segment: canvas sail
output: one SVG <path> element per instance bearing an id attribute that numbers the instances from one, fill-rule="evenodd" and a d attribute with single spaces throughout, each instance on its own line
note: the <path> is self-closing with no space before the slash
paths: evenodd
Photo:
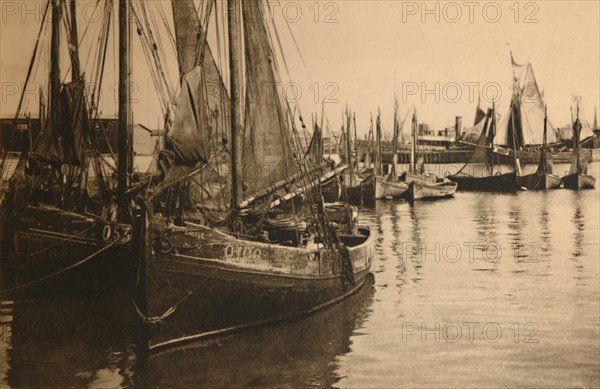
<path id="1" fill-rule="evenodd" d="M 481 107 L 481 101 L 479 100 L 476 110 L 476 112 L 474 120 L 474 126 L 476 126 L 480 124 L 483 124 L 484 119 L 486 118 L 486 114 Z"/>
<path id="2" fill-rule="evenodd" d="M 514 83 L 516 90 L 513 96 L 508 113 L 504 116 L 498 128 L 496 139 L 497 144 L 519 149 L 529 145 L 543 145 L 544 118 L 544 106 L 543 97 L 536 80 L 533 70 L 532 65 L 529 63 L 522 65 L 516 64 L 513 59 L 512 65 L 515 78 Z M 550 122 L 548 122 L 547 141 L 550 145 L 559 141 L 556 131 Z M 513 139 L 516 139 L 516 145 L 513 145 Z"/>
<path id="3" fill-rule="evenodd" d="M 289 178 L 297 173 L 298 169 L 293 157 L 290 141 L 290 131 L 283 109 L 277 87 L 278 83 L 274 68 L 274 58 L 266 28 L 263 12 L 262 2 L 258 0 L 247 0 L 242 2 L 242 9 L 245 45 L 246 71 L 246 108 L 243 151 L 242 156 L 242 177 L 244 196 L 248 197 L 264 190 L 276 183 Z"/>
<path id="4" fill-rule="evenodd" d="M 318 125 L 315 125 L 313 135 L 309 144 L 306 155 L 309 160 L 313 165 L 318 165 L 322 163 L 323 157 L 322 132 Z"/>
<path id="5" fill-rule="evenodd" d="M 456 175 L 459 176 L 467 176 L 479 178 L 486 177 L 499 173 L 506 173 L 512 171 L 513 167 L 503 164 L 495 164 L 494 161 L 497 157 L 493 150 L 494 135 L 497 134 L 497 129 L 495 129 L 495 120 L 492 116 L 496 113 L 490 108 L 484 120 L 472 129 L 482 128 L 474 150 L 468 163 L 467 162 Z"/>
<path id="6" fill-rule="evenodd" d="M 181 77 L 179 94 L 177 98 L 172 124 L 168 129 L 165 144 L 165 152 L 158 151 L 157 167 L 165 174 L 156 193 L 161 193 L 167 189 L 166 211 L 180 209 L 194 213 L 189 219 L 212 225 L 221 223 L 227 213 L 230 204 L 231 190 L 229 179 L 230 163 L 228 144 L 228 137 L 230 122 L 230 105 L 229 96 L 209 46 L 195 6 L 192 0 L 173 0 L 172 4 L 176 39 L 178 64 Z"/>
<path id="7" fill-rule="evenodd" d="M 208 44 L 196 9 L 193 0 L 173 0 L 172 4 L 177 46 L 178 61 L 181 78 L 181 86 L 175 110 L 175 118 L 168 134 L 168 143 L 174 152 L 175 156 L 175 163 L 191 165 L 208 161 L 213 153 L 214 149 L 219 147 L 227 137 L 230 120 L 229 97 L 216 63 Z"/>
<path id="8" fill-rule="evenodd" d="M 67 164 L 75 166 L 80 166 L 84 162 L 87 140 L 90 133 L 89 126 L 89 120 L 85 96 L 85 82 L 81 79 L 63 85 L 60 93 L 59 114 L 59 125 L 55 127 L 48 121 L 32 154 L 38 158 L 57 165 Z"/>

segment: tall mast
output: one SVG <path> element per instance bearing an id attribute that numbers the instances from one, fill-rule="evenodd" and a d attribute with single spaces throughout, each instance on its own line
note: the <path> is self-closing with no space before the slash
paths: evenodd
<path id="1" fill-rule="evenodd" d="M 398 120 L 398 104 L 397 95 L 395 94 L 394 117 L 394 121 L 393 126 L 394 126 L 392 150 L 392 158 L 391 173 L 394 178 L 397 175 L 396 170 L 397 147 L 399 131 Z"/>
<path id="2" fill-rule="evenodd" d="M 118 106 L 118 167 L 117 171 L 118 177 L 118 195 L 119 215 L 121 219 L 128 219 L 128 203 L 126 195 L 129 182 L 129 174 L 132 165 L 130 149 L 131 130 L 130 125 L 131 110 L 130 109 L 130 46 L 129 15 L 129 0 L 119 0 L 119 91 L 118 95 L 119 99 Z"/>
<path id="3" fill-rule="evenodd" d="M 577 114 L 574 126 L 573 125 L 574 135 L 574 148 L 576 163 L 577 173 L 581 173 L 580 164 L 580 132 L 582 127 L 581 124 L 579 117 L 579 100 L 577 103 L 577 110 L 576 112 Z"/>
<path id="4" fill-rule="evenodd" d="M 496 120 L 495 101 L 492 101 L 492 117 L 490 126 L 490 132 L 489 136 L 491 149 L 490 160 L 491 160 L 490 173 L 492 175 L 494 175 L 494 165 L 495 167 L 494 158 L 494 143 L 496 132 Z M 515 144 L 514 139 L 515 139 L 514 126 L 513 127 L 513 145 Z M 514 124 L 514 116 L 511 114 L 512 119 Z M 515 150 L 515 159 L 516 157 L 516 148 Z"/>
<path id="5" fill-rule="evenodd" d="M 356 118 L 355 111 L 352 116 L 353 116 L 353 120 L 354 138 L 354 151 L 356 156 L 356 160 L 355 162 L 358 170 L 359 157 L 358 150 L 358 144 L 357 131 Z"/>
<path id="6" fill-rule="evenodd" d="M 320 155 L 321 159 L 324 159 L 324 146 L 323 139 L 324 127 L 325 107 L 325 101 L 323 101 L 322 106 L 321 114 L 320 129 L 320 145 L 319 143 Z"/>
<path id="7" fill-rule="evenodd" d="M 242 201 L 242 197 L 240 181 L 241 157 L 241 147 L 243 143 L 241 126 L 242 122 L 241 103 L 241 72 L 242 68 L 240 60 L 241 48 L 241 40 L 240 28 L 241 18 L 239 13 L 241 2 L 240 0 L 228 0 L 227 4 L 228 10 L 229 63 L 230 78 L 231 116 L 231 164 L 232 186 L 232 210 L 237 210 Z"/>
<path id="8" fill-rule="evenodd" d="M 352 154 L 351 123 L 351 117 L 347 107 L 346 108 L 346 118 L 347 122 L 346 131 L 346 141 L 347 157 L 349 168 L 350 186 L 353 186 L 354 176 L 354 171 L 352 158 Z"/>
<path id="9" fill-rule="evenodd" d="M 544 170 L 540 170 L 544 172 L 546 171 L 547 159 L 547 149 L 546 151 L 547 143 L 547 105 L 545 105 L 544 116 L 544 125 L 543 140 L 543 144 L 541 153 L 540 166 L 538 170 L 542 169 Z"/>
<path id="10" fill-rule="evenodd" d="M 513 158 L 514 170 L 517 174 L 521 173 L 519 171 L 519 169 L 517 154 L 517 140 L 515 128 L 514 107 L 515 103 L 516 105 L 516 100 L 513 100 L 513 104 L 511 110 L 512 110 L 511 117 L 511 121 L 513 129 L 512 133 L 513 149 Z M 494 128 L 495 118 L 495 106 L 494 109 L 492 121 L 492 128 Z M 494 153 L 493 146 L 493 142 L 492 145 L 492 158 L 493 156 L 493 151 Z"/>
<path id="11" fill-rule="evenodd" d="M 70 48 L 71 52 L 72 74 L 72 81 L 78 80 L 81 76 L 80 64 L 79 60 L 78 47 L 79 42 L 78 40 L 77 19 L 76 12 L 77 14 L 76 0 L 71 0 L 70 6 L 71 20 L 71 34 L 70 41 L 71 43 Z"/>
<path id="12" fill-rule="evenodd" d="M 521 138 L 518 138 L 516 125 L 518 125 L 522 133 L 523 126 L 521 120 L 521 91 L 514 67 L 515 63 L 513 55 L 512 50 L 510 51 L 511 59 L 511 66 L 513 77 L 513 93 L 511 105 L 511 113 L 510 111 L 511 119 L 513 147 L 515 154 L 515 168 L 517 163 L 516 156 L 516 150 L 522 145 L 517 144 L 523 137 L 521 133 Z M 515 114 L 519 112 L 518 123 L 515 120 Z M 495 109 L 494 111 L 494 121 L 495 119 Z"/>
<path id="13" fill-rule="evenodd" d="M 410 166 L 410 170 L 412 174 L 417 174 L 416 164 L 417 144 L 417 133 L 418 129 L 416 108 L 413 114 L 412 124 L 411 139 L 411 145 Z"/>
<path id="14" fill-rule="evenodd" d="M 382 138 L 381 129 L 381 121 L 380 117 L 381 113 L 379 107 L 378 109 L 378 115 L 376 121 L 376 155 L 375 160 L 376 158 L 375 167 L 375 174 L 378 176 L 382 175 L 381 174 L 381 136 Z"/>
<path id="15" fill-rule="evenodd" d="M 51 46 L 51 57 L 50 80 L 50 105 L 49 109 L 50 115 L 50 124 L 53 131 L 59 128 L 60 112 L 60 105 L 59 107 L 61 81 L 60 66 L 60 46 L 61 42 L 60 35 L 60 26 L 62 15 L 62 0 L 52 0 L 52 23 Z"/>

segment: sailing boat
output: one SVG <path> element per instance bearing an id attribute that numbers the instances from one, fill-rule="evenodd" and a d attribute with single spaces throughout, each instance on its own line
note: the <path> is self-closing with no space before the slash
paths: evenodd
<path id="1" fill-rule="evenodd" d="M 376 178 L 373 171 L 363 171 L 362 174 L 355 172 L 352 156 L 353 154 L 351 136 L 351 128 L 352 124 L 350 112 L 346 109 L 345 115 L 347 122 L 346 130 L 342 127 L 344 153 L 349 167 L 346 176 L 346 183 L 345 193 L 347 202 L 354 205 L 366 205 L 370 206 L 374 205 L 376 196 Z M 378 158 L 379 152 L 376 151 L 376 156 L 375 165 L 378 166 Z"/>
<path id="2" fill-rule="evenodd" d="M 335 166 L 334 162 L 330 160 L 326 161 L 324 160 L 322 132 L 324 117 L 323 113 L 320 127 L 317 123 L 316 118 L 312 120 L 314 131 L 306 153 L 306 157 L 311 164 L 316 167 L 320 167 L 322 176 L 320 181 L 321 191 L 325 203 L 336 203 L 340 198 L 342 193 L 341 176 L 348 166 Z"/>
<path id="3" fill-rule="evenodd" d="M 573 126 L 574 146 L 573 157 L 570 170 L 568 175 L 562 178 L 562 181 L 565 188 L 577 190 L 584 189 L 593 189 L 595 186 L 596 178 L 587 174 L 588 165 L 587 161 L 582 162 L 580 158 L 581 148 L 580 141 L 580 137 L 582 126 L 579 116 L 579 102 L 577 105 L 577 116 Z"/>
<path id="4" fill-rule="evenodd" d="M 292 319 L 326 307 L 358 291 L 367 281 L 373 253 L 373 235 L 366 228 L 353 235 L 338 234 L 328 223 L 319 191 L 319 177 L 310 173 L 310 165 L 297 147 L 298 134 L 291 118 L 289 106 L 285 106 L 276 89 L 278 73 L 274 47 L 266 24 L 263 2 L 258 0 L 229 0 L 227 4 L 230 84 L 229 97 L 230 119 L 227 149 L 198 149 L 198 145 L 187 142 L 185 136 L 198 136 L 198 132 L 210 131 L 209 121 L 217 116 L 204 113 L 207 105 L 204 93 L 180 94 L 180 101 L 189 101 L 183 107 L 195 106 L 199 126 L 185 126 L 185 110 L 177 106 L 174 123 L 182 123 L 183 128 L 171 128 L 167 135 L 173 144 L 189 144 L 200 158 L 179 180 L 163 181 L 147 193 L 144 232 L 140 245 L 145 246 L 140 259 L 140 290 L 136 304 L 140 314 L 151 327 L 151 351 L 275 321 Z M 205 36 L 207 25 L 201 25 L 192 0 L 173 0 L 177 42 L 194 37 L 191 53 L 178 43 L 179 56 L 193 57 L 195 64 L 191 72 L 200 75 L 192 90 L 201 92 L 211 80 L 205 64 L 212 61 Z M 192 203 L 185 192 L 203 188 L 205 195 L 216 182 L 230 183 L 206 199 L 212 203 L 226 197 L 231 202 L 225 209 Z M 162 177 L 171 177 L 183 168 L 183 159 L 175 158 Z M 245 67 L 246 107 L 242 113 L 242 71 Z M 170 199 L 174 209 L 165 208 L 159 212 L 156 205 Z M 201 222 L 190 221 L 197 210 L 202 212 Z M 205 62 L 199 61 L 195 49 L 199 45 Z M 223 172 L 207 178 L 200 174 L 208 171 Z M 260 93 L 255 85 L 268 86 L 268 93 Z M 212 217 L 218 210 L 226 215 L 221 219 Z M 189 73 L 183 73 L 182 82 L 189 82 Z M 224 153 L 230 157 L 226 160 L 217 158 Z M 269 166 L 268 174 L 257 169 Z M 201 173 L 190 176 L 194 168 Z"/>
<path id="5" fill-rule="evenodd" d="M 547 107 L 545 107 L 544 130 L 543 142 L 540 159 L 536 172 L 532 174 L 518 177 L 518 187 L 525 188 L 528 190 L 542 190 L 560 188 L 561 184 L 561 178 L 554 174 L 553 175 L 554 169 L 551 156 L 548 158 L 547 141 Z"/>
<path id="6" fill-rule="evenodd" d="M 423 165 L 418 155 L 418 127 L 417 114 L 415 109 L 413 116 L 412 127 L 411 163 L 410 170 L 402 175 L 401 179 L 409 185 L 408 195 L 410 203 L 416 200 L 435 199 L 449 197 L 453 196 L 457 189 L 458 184 L 445 178 L 439 178 L 432 174 L 428 174 L 424 172 Z"/>
<path id="7" fill-rule="evenodd" d="M 45 43 L 41 39 L 45 24 L 51 20 L 49 117 L 40 136 L 31 149 L 22 152 L 7 193 L 3 220 L 2 255 L 4 269 L 12 275 L 8 288 L 0 291 L 0 295 L 28 295 L 35 293 L 45 295 L 78 287 L 87 288 L 98 283 L 109 283 L 124 273 L 113 271 L 124 262 L 116 256 L 130 251 L 134 236 L 131 211 L 129 178 L 132 171 L 130 145 L 130 125 L 126 98 L 119 99 L 119 115 L 118 192 L 111 180 L 97 148 L 92 117 L 88 104 L 85 81 L 80 67 L 77 28 L 76 2 L 72 1 L 68 10 L 65 0 L 47 2 L 25 85 L 30 82 L 31 69 L 39 60 L 39 47 Z M 72 81 L 63 84 L 60 67 L 61 29 L 63 25 L 67 31 Z M 21 112 L 24 96 L 23 92 L 15 117 L 15 124 Z M 127 78 L 121 78 L 120 86 L 129 85 Z M 0 166 L 1 171 L 6 165 L 6 154 Z M 128 63 L 119 63 L 125 70 Z"/>
<path id="8" fill-rule="evenodd" d="M 509 167 L 504 165 L 495 163 L 497 156 L 494 149 L 494 142 L 496 123 L 495 107 L 488 110 L 480 137 L 469 162 L 464 165 L 456 174 L 448 176 L 448 179 L 458 184 L 458 190 L 469 191 L 514 192 L 517 188 L 517 174 L 514 166 Z"/>
<path id="9" fill-rule="evenodd" d="M 398 121 L 398 103 L 396 98 L 394 113 L 394 128 L 392 144 L 392 160 L 390 172 L 386 177 L 382 174 L 381 151 L 381 139 L 382 135 L 381 126 L 381 113 L 379 109 L 376 124 L 376 142 L 377 140 L 376 152 L 375 179 L 376 177 L 375 195 L 375 199 L 379 200 L 388 199 L 398 199 L 403 197 L 408 191 L 408 185 L 399 180 L 396 170 L 396 165 L 398 140 L 400 129 Z"/>

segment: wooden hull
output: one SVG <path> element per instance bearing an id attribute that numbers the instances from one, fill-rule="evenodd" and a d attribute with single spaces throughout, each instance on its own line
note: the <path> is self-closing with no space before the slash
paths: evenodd
<path id="1" fill-rule="evenodd" d="M 447 178 L 458 184 L 457 191 L 470 191 L 493 192 L 515 192 L 517 189 L 517 180 L 516 173 L 509 173 L 492 176 L 482 177 L 460 176 L 456 175 L 450 176 Z"/>
<path id="2" fill-rule="evenodd" d="M 528 190 L 539 190 L 556 189 L 560 188 L 561 184 L 561 180 L 558 176 L 544 172 L 540 173 L 537 172 L 532 174 L 524 176 L 518 176 L 518 188 L 524 188 Z"/>
<path id="3" fill-rule="evenodd" d="M 340 181 L 340 177 L 337 175 L 321 183 L 321 192 L 325 203 L 333 203 L 338 202 L 342 194 L 342 190 Z"/>
<path id="4" fill-rule="evenodd" d="M 594 189 L 596 180 L 593 176 L 588 175 L 584 175 L 575 173 L 567 176 L 563 177 L 562 181 L 565 188 L 570 189 L 578 190 L 585 189 Z"/>
<path id="5" fill-rule="evenodd" d="M 407 193 L 409 188 L 407 184 L 398 180 L 390 181 L 385 177 L 376 177 L 375 200 L 392 199 L 398 199 L 404 197 Z"/>
<path id="6" fill-rule="evenodd" d="M 132 229 L 127 225 L 110 225 L 110 235 L 107 235 L 107 230 L 94 219 L 56 209 L 30 208 L 14 222 L 15 226 L 5 228 L 3 239 L 2 272 L 2 285 L 0 289 L 0 297 L 25 298 L 50 297 L 75 293 L 94 294 L 104 291 L 110 291 L 122 281 L 126 281 L 126 274 L 130 274 L 134 266 L 133 262 L 127 262 L 131 257 L 131 247 Z"/>
<path id="7" fill-rule="evenodd" d="M 447 179 L 439 179 L 434 175 L 414 174 L 406 172 L 401 177 L 409 186 L 408 197 L 409 201 L 422 200 L 432 200 L 449 197 L 453 196 L 457 190 L 458 184 Z"/>
<path id="8" fill-rule="evenodd" d="M 429 183 L 416 181 L 409 184 L 409 201 L 426 200 L 432 200 L 451 197 L 455 194 L 458 184 L 449 181 L 437 183 Z"/>
<path id="9" fill-rule="evenodd" d="M 194 230 L 168 235 L 171 250 L 155 248 L 148 252 L 145 263 L 146 284 L 144 305 L 147 316 L 162 319 L 152 320 L 150 345 L 153 350 L 227 333 L 236 328 L 289 319 L 311 312 L 315 309 L 334 302 L 358 290 L 364 283 L 368 275 L 374 251 L 374 238 L 367 229 L 365 237 L 346 237 L 355 280 L 354 284 L 343 279 L 340 259 L 332 251 L 301 249 L 241 240 L 201 226 L 194 226 Z"/>
<path id="10" fill-rule="evenodd" d="M 347 202 L 353 205 L 375 205 L 376 185 L 376 181 L 374 175 L 370 175 L 363 179 L 358 185 L 354 186 L 350 186 L 346 187 Z"/>

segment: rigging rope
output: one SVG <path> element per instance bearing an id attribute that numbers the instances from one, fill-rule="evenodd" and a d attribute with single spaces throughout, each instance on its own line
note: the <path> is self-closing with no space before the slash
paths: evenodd
<path id="1" fill-rule="evenodd" d="M 8 142 L 12 142 L 16 128 L 17 122 L 25 95 L 30 79 L 33 67 L 36 61 L 40 40 L 41 35 L 44 29 L 45 22 L 46 22 L 51 0 L 47 0 L 46 5 L 42 19 L 42 22 L 38 34 L 32 57 L 28 70 L 25 82 L 22 91 L 18 106 L 15 115 L 13 122 L 13 129 L 10 137 Z M 3 177 L 6 161 L 8 157 L 8 147 L 4 150 L 4 154 L 0 162 L 0 180 L 2 176 Z"/>

